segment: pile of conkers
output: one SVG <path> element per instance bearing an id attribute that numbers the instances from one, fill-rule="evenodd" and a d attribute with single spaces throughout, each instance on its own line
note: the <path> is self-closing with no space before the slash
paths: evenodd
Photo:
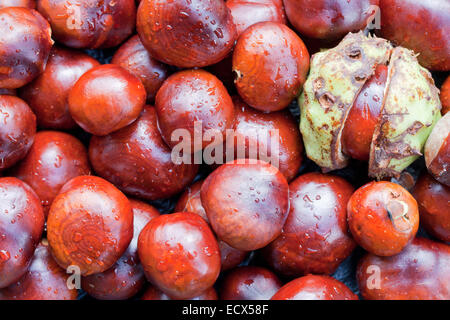
<path id="1" fill-rule="evenodd" d="M 78 299 L 87 296 L 97 299 L 191 300 L 263 300 L 450 299 L 450 112 L 450 0 L 415 1 L 411 0 L 170 0 L 7 0 L 0 3 L 0 300 Z M 342 262 L 360 257 L 356 269 Z M 347 278 L 337 278 L 339 268 L 346 268 Z"/>

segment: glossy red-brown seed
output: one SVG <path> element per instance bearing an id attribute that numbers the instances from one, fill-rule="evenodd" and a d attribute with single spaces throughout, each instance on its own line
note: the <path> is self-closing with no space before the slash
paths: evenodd
<path id="1" fill-rule="evenodd" d="M 96 173 L 110 181 L 127 194 L 150 200 L 162 199 L 167 198 L 180 192 L 192 182 L 198 170 L 198 165 L 181 163 L 176 165 L 172 160 L 170 148 L 164 143 L 158 130 L 156 112 L 153 107 L 147 106 L 138 120 L 125 128 L 104 137 L 92 137 L 89 149 L 90 161 Z"/>
<path id="2" fill-rule="evenodd" d="M 136 6 L 134 0 L 117 0 L 113 1 L 95 0 L 88 1 L 84 0 L 37 0 L 37 10 L 50 22 L 55 40 L 69 47 L 78 48 L 92 48 L 90 49 L 115 47 L 132 34 L 135 26 L 136 16 Z"/>
<path id="3" fill-rule="evenodd" d="M 86 131 L 95 135 L 103 136 L 120 129 L 135 121 L 141 112 L 145 104 L 146 98 L 146 94 L 145 89 L 142 83 L 136 76 L 119 66 L 110 64 L 95 67 L 82 75 L 69 92 L 68 100 L 70 113 L 75 122 Z"/>
<path id="4" fill-rule="evenodd" d="M 33 256 L 34 251 L 41 238 L 44 227 L 45 220 L 43 210 L 38 197 L 32 189 L 23 182 L 15 178 L 8 177 L 4 178 L 0 178 L 0 288 L 4 288 L 18 281 L 26 272 Z"/>
<path id="5" fill-rule="evenodd" d="M 331 274 L 336 271 L 341 262 L 351 254 L 356 245 L 348 230 L 347 217 L 347 204 L 353 192 L 353 187 L 346 181 L 339 177 L 317 173 L 307 173 L 297 178 L 289 185 L 290 199 L 290 211 L 281 235 L 267 247 L 263 249 L 264 256 L 273 269 L 279 273 L 287 276 L 296 277 L 306 274 Z"/>
<path id="6" fill-rule="evenodd" d="M 24 160 L 19 163 L 9 174 L 18 178 L 30 185 L 39 197 L 46 216 L 55 197 L 56 197 L 63 185 L 73 178 L 78 176 L 90 174 L 90 169 L 87 151 L 84 145 L 76 138 L 66 133 L 54 131 L 41 131 L 36 134 L 34 143 Z"/>
<path id="7" fill-rule="evenodd" d="M 365 28 L 373 19 L 379 10 L 379 0 L 316 0 L 312 1 L 308 0 L 283 0 L 287 16 L 289 21 L 294 27 L 298 31 L 302 34 L 312 38 L 326 39 L 329 40 L 338 39 L 350 32 L 361 30 Z"/>
<path id="8" fill-rule="evenodd" d="M 230 9 L 233 21 L 236 26 L 238 36 L 249 27 L 254 24 L 260 22 L 269 21 L 281 23 L 285 24 L 287 22 L 282 2 L 281 0 L 229 0 L 225 2 L 227 6 Z"/>
<path id="9" fill-rule="evenodd" d="M 232 100 L 226 89 L 220 81 L 215 76 L 208 72 L 203 70 L 185 70 L 177 73 L 169 77 L 164 83 L 157 94 L 155 102 L 155 107 L 158 117 L 158 124 L 163 138 L 169 146 L 174 147 L 180 144 L 189 153 L 193 153 L 213 143 L 217 144 L 216 135 L 221 136 L 220 144 L 226 136 L 226 130 L 231 128 L 234 118 L 234 109 Z M 196 143 L 196 139 L 195 135 L 200 135 L 200 143 Z M 211 137 L 207 137 L 207 130 L 214 133 Z"/>
<path id="10" fill-rule="evenodd" d="M 417 202 L 409 192 L 399 185 L 391 182 L 383 181 L 371 182 L 356 190 L 348 202 L 347 209 L 347 217 L 350 230 L 355 240 L 361 247 L 374 254 L 381 256 L 391 256 L 400 253 L 412 240 L 416 235 L 419 225 L 419 214 Z"/>
<path id="11" fill-rule="evenodd" d="M 197 214 L 201 217 L 209 224 L 208 218 L 201 202 L 200 191 L 201 193 L 201 187 L 203 183 L 203 180 L 201 180 L 188 187 L 180 197 L 175 207 L 174 212 L 189 212 Z M 218 239 L 218 243 L 221 256 L 221 271 L 229 270 L 237 266 L 244 261 L 247 256 L 248 252 L 240 250 L 233 248 L 223 241 Z"/>
<path id="12" fill-rule="evenodd" d="M 388 71 L 388 67 L 384 65 L 378 65 L 373 76 L 365 83 L 354 102 L 346 119 L 344 128 L 342 134 L 342 139 L 343 149 L 346 154 L 355 159 L 365 161 L 369 160 L 370 149 L 376 125 L 378 124 L 381 112 Z"/>
<path id="13" fill-rule="evenodd" d="M 440 94 L 440 98 L 442 105 L 441 113 L 444 115 L 448 112 L 450 111 L 450 76 L 448 76 L 441 88 Z"/>
<path id="14" fill-rule="evenodd" d="M 265 246 L 279 236 L 288 215 L 289 203 L 289 187 L 285 178 L 275 167 L 263 161 L 250 159 L 240 159 L 226 163 L 210 174 L 203 184 L 201 190 L 201 199 L 211 225 L 218 237 L 234 248 L 245 251 L 255 250 Z"/>
<path id="15" fill-rule="evenodd" d="M 238 158 L 254 158 L 267 161 L 278 168 L 289 182 L 297 175 L 303 160 L 303 146 L 299 129 L 298 124 L 293 117 L 287 110 L 278 112 L 266 113 L 260 111 L 252 108 L 247 105 L 238 97 L 233 97 L 233 102 L 235 106 L 235 119 L 233 129 L 233 135 L 227 135 L 227 141 L 224 146 L 226 162 Z M 226 144 L 232 142 L 229 149 Z"/>
<path id="16" fill-rule="evenodd" d="M 52 257 L 46 240 L 43 240 L 37 247 L 29 267 L 25 275 L 16 282 L 5 289 L 0 290 L 0 300 L 75 300 L 77 297 L 77 291 L 75 288 L 71 289 L 67 286 L 70 275 L 57 264 Z"/>
<path id="17" fill-rule="evenodd" d="M 58 264 L 66 270 L 70 265 L 78 267 L 81 275 L 85 276 L 106 271 L 121 257 L 126 250 L 133 236 L 133 216 L 128 199 L 116 188 L 112 184 L 101 178 L 92 176 L 80 176 L 71 180 L 63 186 L 59 194 L 54 200 L 47 219 L 47 236 L 52 254 Z"/>
<path id="18" fill-rule="evenodd" d="M 19 94 L 30 106 L 36 115 L 38 126 L 42 128 L 57 129 L 64 130 L 74 128 L 76 125 L 69 112 L 68 99 L 69 92 L 81 75 L 92 68 L 99 65 L 98 61 L 84 53 L 77 51 L 57 47 L 53 47 L 48 60 L 47 65 L 43 73 L 35 80 L 20 90 Z"/>
<path id="19" fill-rule="evenodd" d="M 220 255 L 218 245 L 214 235 L 206 221 L 196 214 L 183 212 L 164 215 L 156 218 L 149 222 L 140 234 L 138 242 L 138 254 L 148 280 L 166 294 L 176 299 L 189 299 L 199 295 L 214 284 L 220 272 Z"/>
<path id="20" fill-rule="evenodd" d="M 2 49 L 0 53 L 0 88 L 7 88 L 11 89 L 18 88 L 30 82 L 40 74 L 44 69 L 53 43 L 50 26 L 44 18 L 36 10 L 20 7 L 9 7 L 0 9 L 0 29 L 2 32 L 0 35 L 0 46 Z"/>
<path id="21" fill-rule="evenodd" d="M 27 104 L 22 100 L 14 96 L 0 95 L 0 170 L 8 168 L 12 166 L 20 160 L 24 158 L 33 144 L 36 132 L 36 118 L 34 114 Z"/>
<path id="22" fill-rule="evenodd" d="M 426 165 L 428 170 L 433 177 L 441 183 L 450 186 L 450 113 L 446 113 L 435 125 L 426 142 L 424 152 Z"/>
<path id="23" fill-rule="evenodd" d="M 158 61 L 152 57 L 142 44 L 138 35 L 135 35 L 122 45 L 115 53 L 112 59 L 111 63 L 116 64 L 122 67 L 139 78 L 146 89 L 147 95 L 147 99 L 149 102 L 153 102 L 157 92 L 160 87 L 169 74 L 169 67 L 163 63 Z"/>
<path id="24" fill-rule="evenodd" d="M 252 266 L 247 266 L 234 269 L 227 273 L 221 285 L 220 292 L 220 296 L 222 300 L 268 300 L 281 288 L 282 283 L 274 273 L 264 268 Z"/>
<path id="25" fill-rule="evenodd" d="M 135 200 L 130 200 L 130 202 L 134 218 L 134 233 L 133 238 L 127 250 L 115 264 L 105 272 L 83 277 L 81 283 L 82 288 L 91 296 L 97 299 L 108 300 L 121 300 L 128 299 L 134 296 L 138 293 L 145 283 L 145 276 L 139 260 L 137 249 L 137 244 L 139 235 L 148 222 L 154 218 L 158 217 L 160 214 L 158 210 L 152 206 L 143 202 Z"/>
<path id="26" fill-rule="evenodd" d="M 168 295 L 161 291 L 157 288 L 153 286 L 149 286 L 149 287 L 145 292 L 141 298 L 141 300 L 173 300 Z M 218 300 L 218 297 L 216 291 L 212 286 L 210 289 L 208 289 L 201 294 L 193 298 L 187 299 L 188 300 Z"/>
<path id="27" fill-rule="evenodd" d="M 357 268 L 357 278 L 360 291 L 364 299 L 369 300 L 450 300 L 450 273 L 448 272 L 450 263 L 450 246 L 445 244 L 422 238 L 416 238 L 412 243 L 405 248 L 400 254 L 389 257 L 380 257 L 369 253 L 364 257 L 360 261 Z"/>
<path id="28" fill-rule="evenodd" d="M 137 30 L 143 44 L 153 57 L 168 64 L 184 68 L 201 67 L 213 64 L 223 59 L 231 51 L 237 36 L 231 14 L 223 0 L 198 0 L 194 1 L 174 0 L 169 2 L 164 0 L 142 0 L 139 6 L 137 16 Z"/>
<path id="29" fill-rule="evenodd" d="M 239 95 L 251 106 L 265 112 L 275 111 L 283 109 L 299 94 L 309 69 L 309 54 L 303 42 L 293 31 L 283 24 L 272 22 L 261 22 L 251 26 L 242 33 L 238 40 L 233 53 L 233 71 L 235 75 L 235 82 Z"/>
<path id="30" fill-rule="evenodd" d="M 35 0 L 2 0 L 0 3 L 0 8 L 11 7 L 23 7 L 33 9 L 36 7 L 36 3 Z"/>
<path id="31" fill-rule="evenodd" d="M 397 44 L 415 51 L 418 55 L 419 62 L 425 67 L 434 70 L 446 71 L 450 70 L 450 14 L 450 0 L 430 0 L 426 1 L 406 0 L 380 0 L 381 18 L 381 29 L 379 30 L 382 37 L 390 40 Z"/>
<path id="32" fill-rule="evenodd" d="M 352 292 L 345 284 L 329 276 L 312 275 L 308 275 L 296 279 L 286 284 L 272 297 L 272 300 L 358 300 L 357 295 Z"/>
<path id="33" fill-rule="evenodd" d="M 412 193 L 418 204 L 420 216 L 420 223 L 430 234 L 443 241 L 450 242 L 450 216 L 449 212 L 450 204 L 450 187 L 444 185 L 435 180 L 432 176 L 427 173 L 423 173 L 417 182 L 412 192 Z"/>

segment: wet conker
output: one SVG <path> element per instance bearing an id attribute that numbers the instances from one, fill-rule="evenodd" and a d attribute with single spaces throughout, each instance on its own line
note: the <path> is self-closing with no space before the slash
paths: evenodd
<path id="1" fill-rule="evenodd" d="M 234 269 L 227 273 L 221 285 L 220 292 L 220 296 L 222 300 L 268 300 L 281 288 L 282 283 L 274 273 L 264 268 L 253 266 L 245 266 Z"/>
<path id="2" fill-rule="evenodd" d="M 207 177 L 201 188 L 201 200 L 211 225 L 218 237 L 232 247 L 240 250 L 249 251 L 262 248 L 278 237 L 287 218 L 289 206 L 289 187 L 285 178 L 275 167 L 263 161 L 250 159 L 239 159 L 222 165 Z"/>
<path id="3" fill-rule="evenodd" d="M 7 7 L 0 10 L 0 45 L 2 49 L 0 53 L 0 88 L 4 88 L 13 89 L 18 88 L 30 82 L 40 74 L 44 69 L 53 43 L 50 26 L 44 18 L 36 11 L 31 9 L 20 7 Z"/>
<path id="4" fill-rule="evenodd" d="M 78 48 L 107 48 L 117 46 L 129 36 L 134 30 L 136 18 L 136 8 L 134 0 L 116 0 L 112 1 L 96 0 L 37 0 L 37 10 L 50 22 L 54 37 L 59 42 L 69 47 Z"/>
<path id="5" fill-rule="evenodd" d="M 312 275 L 308 275 L 296 279 L 284 285 L 272 298 L 272 300 L 358 300 L 358 297 L 343 283 L 329 276 Z"/>
<path id="6" fill-rule="evenodd" d="M 44 213 L 38 197 L 34 191 L 26 184 L 18 179 L 10 177 L 0 178 L 0 284 L 0 288 L 4 288 L 18 281 L 26 272 L 34 253 L 35 249 L 39 242 L 44 228 Z"/>
<path id="7" fill-rule="evenodd" d="M 118 131 L 103 137 L 92 137 L 89 148 L 89 155 L 91 163 L 96 173 L 110 181 L 127 194 L 150 200 L 162 199 L 167 198 L 180 192 L 192 182 L 198 170 L 198 166 L 193 164 L 176 164 L 172 161 L 170 148 L 164 143 L 158 130 L 156 112 L 153 107 L 147 106 L 139 118 L 132 124 Z"/>
<path id="8" fill-rule="evenodd" d="M 399 185 L 391 182 L 383 181 L 378 182 L 371 182 L 358 189 L 351 197 L 348 203 L 347 209 L 349 228 L 356 242 L 366 250 L 374 254 L 381 256 L 391 256 L 400 253 L 412 240 L 416 235 L 419 225 L 419 215 L 417 202 L 409 192 Z"/>
<path id="9" fill-rule="evenodd" d="M 39 127 L 44 128 L 65 130 L 74 128 L 76 125 L 69 112 L 68 99 L 69 92 L 81 75 L 92 68 L 99 65 L 98 61 L 84 53 L 78 51 L 66 49 L 58 47 L 53 47 L 48 60 L 47 65 L 43 73 L 35 80 L 20 90 L 20 97 L 24 99 L 29 105 L 37 116 L 37 122 Z"/>
<path id="10" fill-rule="evenodd" d="M 86 131 L 92 134 L 102 136 L 125 127 L 134 121 L 140 114 L 145 104 L 146 98 L 145 88 L 137 77 L 121 67 L 113 64 L 108 64 L 95 67 L 82 75 L 70 91 L 68 99 L 70 113 L 75 122 Z"/>
<path id="11" fill-rule="evenodd" d="M 450 168 L 449 170 L 450 162 L 450 113 L 447 113 L 440 119 L 434 127 L 425 145 L 425 160 L 428 170 L 433 177 L 441 183 L 450 186 Z"/>
<path id="12" fill-rule="evenodd" d="M 440 98 L 442 105 L 441 113 L 444 115 L 448 112 L 450 111 L 450 76 L 448 76 L 441 88 L 440 94 Z"/>
<path id="13" fill-rule="evenodd" d="M 34 114 L 27 104 L 22 100 L 14 96 L 4 95 L 0 95 L 0 170 L 8 168 L 12 166 L 20 160 L 24 158 L 33 144 L 36 132 L 36 118 Z"/>
<path id="14" fill-rule="evenodd" d="M 356 246 L 348 230 L 347 217 L 347 204 L 353 192 L 353 187 L 346 181 L 339 177 L 317 173 L 306 173 L 289 184 L 290 198 L 290 211 L 281 235 L 263 250 L 264 256 L 273 269 L 282 275 L 297 277 L 308 273 L 321 274 L 331 274 L 336 271 L 341 262 L 348 257 Z"/>
<path id="15" fill-rule="evenodd" d="M 223 0 L 199 0 L 193 1 L 175 0 L 170 2 L 163 0 L 142 0 L 139 6 L 137 14 L 137 30 L 143 44 L 154 58 L 168 64 L 183 68 L 201 67 L 213 64 L 222 60 L 231 51 L 237 36 L 231 14 Z"/>
<path id="16" fill-rule="evenodd" d="M 30 185 L 39 197 L 43 206 L 46 217 L 53 201 L 58 194 L 63 185 L 73 178 L 78 176 L 90 174 L 90 168 L 87 151 L 83 144 L 76 138 L 66 133 L 54 131 L 41 131 L 36 134 L 34 143 L 24 160 L 14 167 L 10 174 L 20 179 Z"/>
<path id="17" fill-rule="evenodd" d="M 161 291 L 157 288 L 153 286 L 150 286 L 145 292 L 141 298 L 141 300 L 173 300 L 168 295 Z M 186 300 L 218 300 L 218 297 L 216 291 L 213 287 L 211 287 L 199 295 L 195 297 Z"/>
<path id="18" fill-rule="evenodd" d="M 196 214 L 183 212 L 160 216 L 150 221 L 142 231 L 138 241 L 138 251 L 141 262 L 148 280 L 166 294 L 176 299 L 186 299 L 196 297 L 209 288 L 215 283 L 220 271 L 220 252 L 215 237 L 205 220 Z"/>
<path id="19" fill-rule="evenodd" d="M 137 244 L 139 235 L 148 222 L 160 215 L 159 211 L 152 206 L 143 202 L 135 200 L 130 200 L 130 204 L 132 209 L 134 220 L 134 235 L 128 248 L 119 260 L 110 268 L 106 272 L 94 274 L 83 278 L 81 284 L 83 289 L 91 296 L 97 299 L 108 300 L 118 300 L 129 299 L 138 293 L 145 283 L 145 276 L 139 260 L 137 249 Z"/>
<path id="20" fill-rule="evenodd" d="M 272 22 L 261 22 L 251 26 L 242 33 L 238 40 L 233 53 L 233 71 L 235 75 L 235 84 L 239 94 L 247 104 L 259 110 L 268 112 L 284 109 L 300 92 L 307 75 L 309 67 L 309 54 L 303 42 L 293 31 L 283 24 Z"/>
<path id="21" fill-rule="evenodd" d="M 47 236 L 52 254 L 56 261 L 62 268 L 66 269 L 70 266 L 78 267 L 81 275 L 85 276 L 106 271 L 121 257 L 127 248 L 133 236 L 133 216 L 128 199 L 115 187 L 104 179 L 92 176 L 79 176 L 66 183 L 62 188 L 59 194 L 53 201 L 47 220 Z"/>

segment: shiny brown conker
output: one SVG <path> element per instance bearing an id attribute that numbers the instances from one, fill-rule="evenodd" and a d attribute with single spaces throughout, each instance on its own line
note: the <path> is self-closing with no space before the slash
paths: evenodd
<path id="1" fill-rule="evenodd" d="M 440 94 L 440 98 L 442 105 L 441 113 L 444 115 L 448 112 L 450 111 L 450 76 L 448 76 L 445 81 L 441 88 Z"/>

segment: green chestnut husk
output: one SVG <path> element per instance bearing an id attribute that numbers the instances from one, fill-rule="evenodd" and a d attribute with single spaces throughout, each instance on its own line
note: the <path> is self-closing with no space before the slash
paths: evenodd
<path id="1" fill-rule="evenodd" d="M 440 117 L 440 108 L 439 91 L 436 87 L 429 71 L 419 65 L 415 53 L 403 47 L 393 47 L 389 41 L 384 39 L 365 35 L 361 32 L 348 34 L 337 47 L 312 55 L 310 72 L 299 100 L 301 116 L 300 125 L 307 156 L 322 168 L 324 172 L 343 168 L 348 165 L 349 157 L 343 153 L 341 139 L 346 119 L 354 102 L 366 81 L 375 73 L 376 66 L 380 64 L 388 65 L 388 75 L 381 114 L 373 136 L 370 152 L 369 167 L 369 176 L 379 179 L 394 177 L 399 177 L 402 171 L 422 155 L 424 145 L 433 127 Z"/>

